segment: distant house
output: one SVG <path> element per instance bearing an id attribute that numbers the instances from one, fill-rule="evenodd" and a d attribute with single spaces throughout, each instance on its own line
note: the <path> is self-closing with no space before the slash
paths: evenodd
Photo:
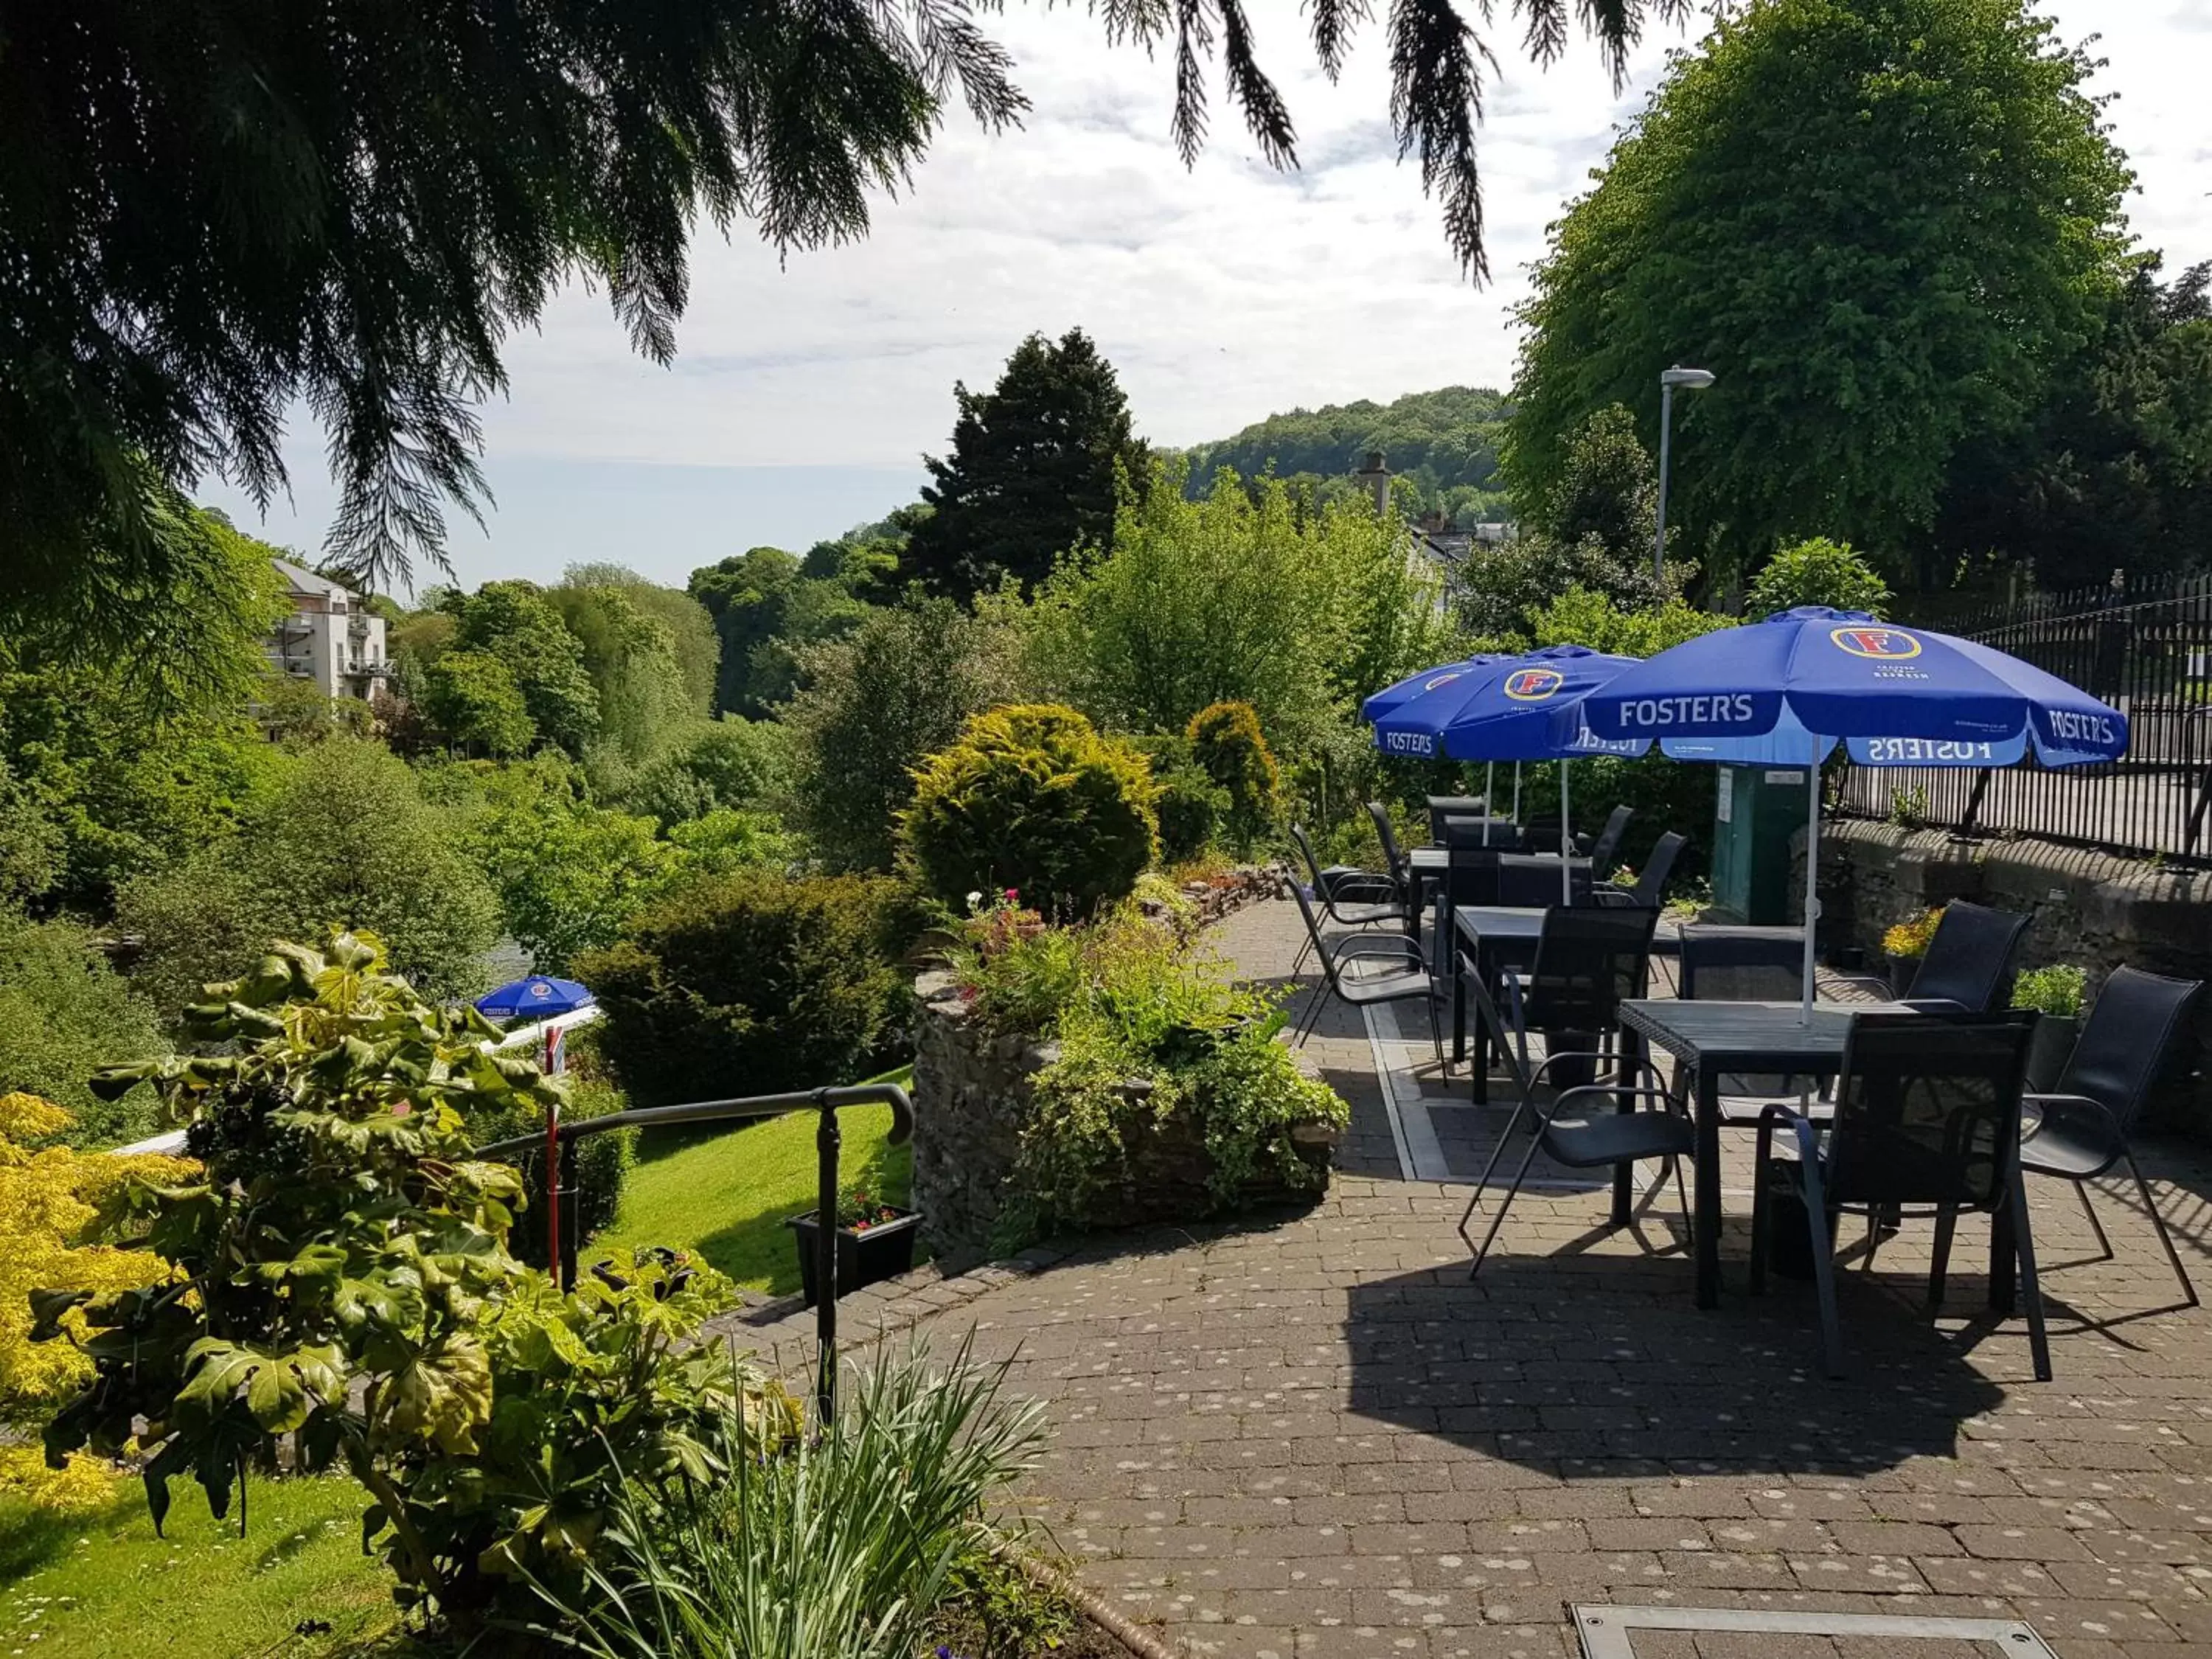
<path id="1" fill-rule="evenodd" d="M 1462 527 L 1452 523 L 1439 511 L 1432 511 L 1408 527 L 1412 547 L 1448 574 L 1467 562 L 1478 548 L 1497 546 L 1511 538 L 1513 527 L 1510 524 L 1485 521 Z M 1368 451 L 1362 468 L 1352 477 L 1369 492 L 1379 515 L 1390 511 L 1390 474 L 1382 451 Z"/>
<path id="2" fill-rule="evenodd" d="M 357 596 L 337 583 L 280 558 L 270 561 L 287 586 L 292 610 L 264 642 L 272 668 L 289 677 L 313 681 L 326 696 L 368 698 L 377 683 L 387 672 L 385 620 L 367 609 Z"/>

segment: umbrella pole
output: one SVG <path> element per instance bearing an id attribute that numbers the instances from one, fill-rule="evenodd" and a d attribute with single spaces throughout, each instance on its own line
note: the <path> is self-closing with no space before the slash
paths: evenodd
<path id="1" fill-rule="evenodd" d="M 1815 932 L 1820 907 L 1817 894 L 1818 838 L 1821 808 L 1820 741 L 1815 737 L 1808 783 L 1808 817 L 1806 851 L 1801 1022 L 1809 1026 L 1815 993 Z"/>
<path id="2" fill-rule="evenodd" d="M 1486 763 L 1485 779 L 1485 794 L 1483 799 L 1483 827 L 1482 845 L 1486 848 L 1490 841 L 1491 820 L 1494 815 L 1494 763 Z"/>
<path id="3" fill-rule="evenodd" d="M 1514 770 L 1514 781 L 1512 820 L 1517 826 L 1521 818 L 1522 763 L 1516 761 Z"/>
<path id="4" fill-rule="evenodd" d="M 1569 762 L 1562 757 L 1559 764 L 1561 822 L 1560 829 L 1561 887 L 1561 905 L 1571 905 L 1571 839 L 1569 813 Z"/>

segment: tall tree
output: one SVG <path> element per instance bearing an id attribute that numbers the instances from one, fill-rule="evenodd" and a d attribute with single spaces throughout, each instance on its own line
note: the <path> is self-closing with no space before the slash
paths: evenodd
<path id="1" fill-rule="evenodd" d="M 1595 185 L 1557 224 L 1531 300 L 1506 465 L 1519 498 L 1547 495 L 1564 467 L 1566 438 L 1593 410 L 1624 401 L 1656 444 L 1659 370 L 1677 362 L 1717 371 L 1717 386 L 1676 402 L 1670 518 L 1704 539 L 1717 560 L 1747 572 L 1780 541 L 1815 534 L 1846 536 L 1897 568 L 1933 520 L 1954 453 L 1970 434 L 2016 432 L 2045 392 L 2051 369 L 2088 339 L 2122 270 L 2121 199 L 2131 179 L 2086 85 L 2094 65 L 2018 0 L 1755 0 L 1719 22 L 1698 54 L 1679 59 L 1646 109 L 1616 144 Z"/>
<path id="2" fill-rule="evenodd" d="M 599 732 L 601 720 L 598 691 L 586 668 L 584 645 L 568 628 L 558 609 L 535 584 L 521 580 L 485 582 L 473 595 L 453 595 L 447 602 L 457 618 L 453 643 L 463 652 L 480 653 L 504 665 L 538 733 L 576 756 Z"/>
<path id="3" fill-rule="evenodd" d="M 800 560 L 781 549 L 762 545 L 692 572 L 688 592 L 707 610 L 719 635 L 720 659 L 714 703 L 716 712 L 757 719 L 768 712 L 768 700 L 756 696 L 750 675 L 754 650 L 784 632 L 793 588 L 800 580 Z"/>
<path id="4" fill-rule="evenodd" d="M 2212 266 L 2201 263 L 2161 286 L 2154 257 L 2142 263 L 2112 302 L 2095 339 L 2061 370 L 2033 426 L 2009 443 L 1976 441 L 1962 449 L 1937 532 L 1943 545 L 2031 568 L 2039 583 L 2051 590 L 2107 582 L 2116 569 L 2144 575 L 2205 567 L 2212 559 Z"/>
<path id="5" fill-rule="evenodd" d="M 445 507 L 479 501 L 477 398 L 507 383 L 501 347 L 570 277 L 598 279 L 638 350 L 666 362 L 688 292 L 687 240 L 693 224 L 750 219 L 781 249 L 864 234 L 871 191 L 906 179 L 956 93 L 988 130 L 1018 122 L 1027 101 L 1006 77 L 1011 61 L 960 0 L 823 5 L 806 0 L 578 0 L 561 5 L 453 5 L 426 0 L 203 0 L 191 6 L 0 0 L 0 615 L 32 608 L 87 616 L 86 641 L 128 624 L 131 594 L 193 556 L 179 537 L 178 491 L 212 471 L 269 497 L 285 483 L 279 443 L 288 410 L 304 404 L 325 424 L 343 495 L 333 540 L 365 586 L 386 586 L 416 552 L 441 549 Z M 1396 0 L 1389 13 L 1392 129 L 1443 201 L 1450 246 L 1471 271 L 1485 268 L 1475 145 L 1486 52 L 1451 0 Z M 1174 140 L 1187 164 L 1205 142 L 1212 64 L 1271 164 L 1294 165 L 1296 133 L 1284 98 L 1259 65 L 1243 0 L 1104 4 L 1109 41 L 1175 48 Z M 1688 0 L 1584 0 L 1572 10 L 1600 41 L 1616 83 L 1646 16 L 1680 18 Z M 1333 80 L 1368 9 L 1366 0 L 1316 0 L 1310 11 L 1314 51 Z M 1555 58 L 1570 35 L 1569 0 L 1522 0 L 1530 51 Z"/>
<path id="6" fill-rule="evenodd" d="M 948 459 L 924 458 L 934 482 L 921 493 L 934 511 L 912 530 L 906 550 L 907 568 L 933 590 L 965 600 L 1010 574 L 1032 587 L 1049 574 L 1056 560 L 1081 544 L 1103 545 L 1111 536 L 1115 508 L 1117 465 L 1142 482 L 1144 447 L 1133 435 L 1127 404 L 1111 365 L 1079 328 L 1054 343 L 1033 333 L 1013 352 L 993 391 L 977 394 L 956 383 L 958 412 Z"/>

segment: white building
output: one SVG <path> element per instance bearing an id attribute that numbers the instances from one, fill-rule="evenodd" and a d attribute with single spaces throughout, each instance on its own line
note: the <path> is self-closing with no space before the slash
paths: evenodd
<path id="1" fill-rule="evenodd" d="M 367 609 L 357 597 L 338 584 L 282 559 L 271 562 L 287 585 L 293 613 L 280 622 L 265 644 L 272 668 L 292 678 L 313 680 L 326 696 L 368 698 L 378 680 L 387 672 L 385 620 Z"/>

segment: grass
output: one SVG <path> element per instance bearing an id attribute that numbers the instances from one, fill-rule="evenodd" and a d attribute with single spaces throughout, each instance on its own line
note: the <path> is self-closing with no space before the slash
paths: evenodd
<path id="1" fill-rule="evenodd" d="M 799 1289 L 799 1265 L 784 1218 L 815 1207 L 817 1195 L 816 1114 L 802 1111 L 702 1138 L 694 1130 L 643 1141 L 614 1224 L 596 1236 L 594 1246 L 629 1248 L 656 1244 L 689 1249 L 744 1287 L 780 1296 Z M 886 1144 L 892 1117 L 888 1105 L 848 1108 L 838 1115 L 842 1134 L 841 1186 L 864 1184 L 890 1202 L 904 1205 L 911 1187 L 911 1148 Z M 869 1080 L 911 1085 L 911 1066 Z"/>
<path id="2" fill-rule="evenodd" d="M 248 1488 L 248 1527 L 241 1539 L 234 1509 L 228 1522 L 215 1521 L 198 1486 L 177 1480 L 165 1539 L 155 1535 L 140 1485 L 125 1483 L 112 1504 L 88 1517 L 64 1518 L 15 1498 L 0 1500 L 0 1650 L 30 1659 L 109 1659 L 173 1654 L 199 1659 L 313 1659 L 351 1650 L 396 1621 L 390 1579 L 380 1558 L 362 1556 L 359 1540 L 364 1495 L 349 1480 L 253 1480 Z"/>

